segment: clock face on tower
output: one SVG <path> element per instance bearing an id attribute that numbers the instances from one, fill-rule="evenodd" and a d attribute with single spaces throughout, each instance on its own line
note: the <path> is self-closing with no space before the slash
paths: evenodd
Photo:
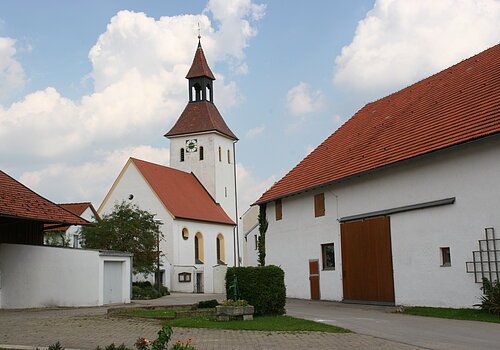
<path id="1" fill-rule="evenodd" d="M 190 153 L 198 151 L 197 150 L 197 139 L 188 139 L 190 140 L 186 140 L 186 151 Z"/>

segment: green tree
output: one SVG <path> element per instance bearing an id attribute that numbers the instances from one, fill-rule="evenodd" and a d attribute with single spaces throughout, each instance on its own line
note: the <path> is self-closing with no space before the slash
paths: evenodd
<path id="1" fill-rule="evenodd" d="M 162 234 L 160 228 L 161 222 L 155 219 L 155 215 L 141 209 L 136 205 L 123 202 L 120 204 L 116 204 L 113 210 L 110 214 L 105 215 L 92 226 L 84 226 L 81 230 L 82 244 L 84 248 L 123 251 L 128 252 L 133 254 L 133 273 L 154 273 L 158 267 L 157 264 L 158 253 L 157 248 L 158 240 L 162 238 Z"/>
<path id="2" fill-rule="evenodd" d="M 265 266 L 266 248 L 266 233 L 268 226 L 268 222 L 266 216 L 266 203 L 259 205 L 259 212 L 258 219 L 259 227 L 258 250 L 258 260 L 259 266 Z"/>

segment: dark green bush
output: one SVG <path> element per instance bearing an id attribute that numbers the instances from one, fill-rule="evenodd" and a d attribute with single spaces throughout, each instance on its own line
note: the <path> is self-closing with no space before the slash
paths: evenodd
<path id="1" fill-rule="evenodd" d="M 206 308 L 214 308 L 219 305 L 219 302 L 217 300 L 213 299 L 211 300 L 207 300 L 198 302 L 197 304 L 197 308 L 203 309 Z"/>
<path id="2" fill-rule="evenodd" d="M 59 341 L 54 344 L 49 346 L 48 349 L 49 350 L 64 350 L 66 349 L 62 347 Z"/>
<path id="3" fill-rule="evenodd" d="M 134 282 L 132 288 L 132 299 L 137 300 L 151 299 L 155 299 L 165 295 L 169 295 L 170 294 L 167 287 L 162 286 L 158 289 L 158 285 L 153 285 L 149 282 Z"/>
<path id="4" fill-rule="evenodd" d="M 484 310 L 496 315 L 500 315 L 500 281 L 491 282 L 487 279 L 483 277 L 483 285 L 482 289 L 484 294 L 481 298 L 481 302 L 480 307 Z"/>
<path id="5" fill-rule="evenodd" d="M 273 314 L 284 314 L 285 310 L 286 296 L 286 290 L 284 282 L 284 272 L 280 267 L 272 266 L 246 267 L 229 267 L 226 274 L 226 294 L 228 299 L 243 299 L 248 301 L 250 305 L 254 306 L 256 315 Z M 233 287 L 235 278 L 237 279 L 237 294 Z"/>

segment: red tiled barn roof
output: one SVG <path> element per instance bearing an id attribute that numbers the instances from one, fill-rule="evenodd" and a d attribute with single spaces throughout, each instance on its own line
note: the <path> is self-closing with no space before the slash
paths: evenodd
<path id="1" fill-rule="evenodd" d="M 194 174 L 185 172 L 156 164 L 133 158 L 130 159 L 171 214 L 179 219 L 188 219 L 233 225 L 235 225 L 234 221 L 228 216 L 220 205 L 216 203 Z"/>
<path id="2" fill-rule="evenodd" d="M 181 115 L 175 124 L 165 136 L 168 137 L 176 136 L 186 134 L 208 131 L 217 131 L 234 140 L 237 140 L 237 138 L 227 125 L 214 104 L 211 102 L 204 100 L 203 101 L 191 102 L 188 103 Z"/>
<path id="3" fill-rule="evenodd" d="M 256 204 L 263 203 L 293 194 L 404 160 L 487 136 L 500 133 L 500 44 L 406 88 L 372 103 L 367 104 L 257 200 Z"/>
<path id="4" fill-rule="evenodd" d="M 0 216 L 35 220 L 47 223 L 54 223 L 76 225 L 87 225 L 89 222 L 70 212 L 50 201 L 42 197 L 8 175 L 0 170 Z"/>
<path id="5" fill-rule="evenodd" d="M 187 79 L 205 76 L 215 81 L 215 78 L 207 63 L 203 50 L 200 43 L 199 43 L 193 60 L 192 65 L 186 76 Z"/>

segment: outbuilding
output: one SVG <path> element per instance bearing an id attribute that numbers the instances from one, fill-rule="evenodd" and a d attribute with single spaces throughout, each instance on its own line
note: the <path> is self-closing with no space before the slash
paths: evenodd
<path id="1" fill-rule="evenodd" d="M 269 225 L 266 235 L 267 262 L 284 268 L 288 297 L 307 299 L 341 300 L 351 302 L 460 307 L 470 307 L 480 301 L 482 279 L 499 280 L 500 260 L 500 44 L 378 101 L 367 104 L 257 200 L 256 204 L 265 206 Z"/>

